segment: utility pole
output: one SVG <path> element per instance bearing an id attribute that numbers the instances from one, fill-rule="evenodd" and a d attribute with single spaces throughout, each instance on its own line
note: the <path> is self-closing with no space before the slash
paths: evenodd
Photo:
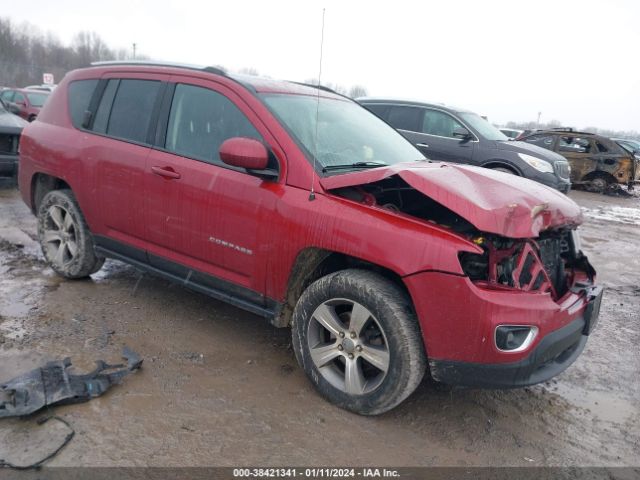
<path id="1" fill-rule="evenodd" d="M 135 61 L 136 55 L 136 48 L 137 44 L 135 43 L 132 44 L 133 48 L 133 58 Z"/>
<path id="2" fill-rule="evenodd" d="M 542 112 L 538 112 L 537 123 L 537 127 L 540 128 L 540 120 Z M 135 49 L 135 45 L 134 43 L 134 47 Z"/>

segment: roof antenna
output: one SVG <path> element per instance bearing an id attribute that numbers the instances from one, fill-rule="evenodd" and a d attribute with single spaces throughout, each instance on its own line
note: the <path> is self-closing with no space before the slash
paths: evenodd
<path id="1" fill-rule="evenodd" d="M 322 69 L 323 48 L 325 15 L 325 8 L 323 8 L 322 15 L 321 41 L 320 46 L 319 72 L 318 77 L 317 94 L 316 117 L 315 131 L 314 148 L 314 152 L 313 167 L 311 187 L 309 198 L 309 202 L 315 200 L 315 193 L 316 163 L 318 152 L 318 124 L 319 114 L 320 92 Z"/>

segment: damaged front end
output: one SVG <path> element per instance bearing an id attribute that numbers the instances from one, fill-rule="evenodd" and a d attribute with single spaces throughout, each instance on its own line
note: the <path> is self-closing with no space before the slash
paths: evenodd
<path id="1" fill-rule="evenodd" d="M 577 283 L 592 284 L 596 273 L 580 249 L 577 227 L 582 221 L 581 209 L 564 195 L 528 180 L 510 176 L 507 183 L 504 175 L 473 167 L 419 162 L 417 166 L 409 164 L 323 179 L 323 183 L 334 195 L 411 218 L 425 221 L 432 225 L 452 231 L 477 247 L 474 251 L 460 252 L 458 257 L 462 271 L 477 287 L 504 290 L 516 290 L 549 294 L 555 302 L 559 300 Z"/>
<path id="2" fill-rule="evenodd" d="M 494 235 L 480 235 L 469 238 L 484 251 L 479 254 L 461 251 L 459 258 L 464 273 L 478 286 L 484 288 L 506 290 L 520 290 L 530 292 L 548 293 L 555 302 L 563 297 L 578 280 L 594 283 L 595 271 L 579 248 L 578 232 L 567 228 L 543 233 L 537 239 L 510 239 Z"/>

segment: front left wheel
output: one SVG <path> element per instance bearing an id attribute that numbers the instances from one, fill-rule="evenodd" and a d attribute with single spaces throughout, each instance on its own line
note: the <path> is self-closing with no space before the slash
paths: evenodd
<path id="1" fill-rule="evenodd" d="M 47 262 L 56 273 L 66 278 L 73 279 L 83 278 L 98 271 L 106 260 L 95 253 L 93 238 L 71 190 L 54 190 L 45 195 L 39 207 L 38 214 L 38 236 L 44 256 Z"/>
<path id="2" fill-rule="evenodd" d="M 408 295 L 394 283 L 374 272 L 354 269 L 345 270 L 323 277 L 308 287 L 298 301 L 294 311 L 292 328 L 293 344 L 297 359 L 316 389 L 331 402 L 343 408 L 364 415 L 377 415 L 394 408 L 411 394 L 422 380 L 426 367 L 426 359 L 419 327 Z"/>

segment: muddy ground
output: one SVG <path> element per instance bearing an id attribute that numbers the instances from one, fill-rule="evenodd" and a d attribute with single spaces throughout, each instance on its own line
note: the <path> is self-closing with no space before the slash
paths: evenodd
<path id="1" fill-rule="evenodd" d="M 103 396 L 88 403 L 54 408 L 77 430 L 74 440 L 48 464 L 53 466 L 316 465 L 517 465 L 521 466 L 562 465 L 640 466 L 640 197 L 622 198 L 575 191 L 571 195 L 585 210 L 586 224 L 581 228 L 584 247 L 607 287 L 599 325 L 578 361 L 556 379 L 543 385 L 510 391 L 491 391 L 451 388 L 426 380 L 411 398 L 395 410 L 378 418 L 365 418 L 340 410 L 319 398 L 295 363 L 288 330 L 277 330 L 261 318 L 146 274 L 142 279 L 134 268 L 112 260 L 90 280 L 64 281 L 43 264 L 35 238 L 35 220 L 20 199 L 16 190 L 6 185 L 0 188 L 0 383 L 47 360 L 70 356 L 78 370 L 90 370 L 93 359 L 117 360 L 124 343 L 144 356 L 144 367 Z"/>

